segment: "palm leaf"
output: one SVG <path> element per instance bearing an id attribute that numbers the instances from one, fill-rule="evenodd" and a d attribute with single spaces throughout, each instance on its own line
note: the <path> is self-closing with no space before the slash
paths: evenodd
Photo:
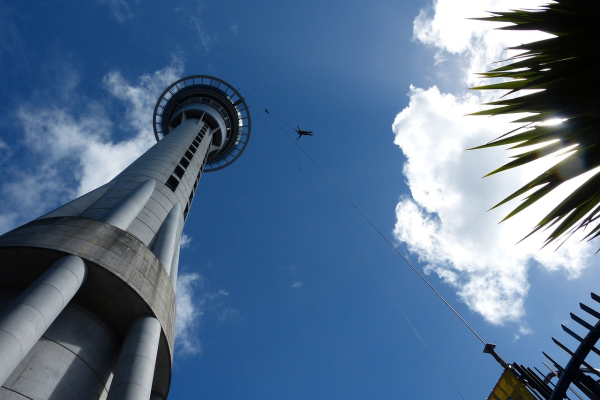
<path id="1" fill-rule="evenodd" d="M 542 158 L 559 154 L 566 149 L 570 151 L 569 155 L 492 208 L 497 207 L 525 194 L 522 203 L 506 216 L 505 220 L 526 209 L 567 181 L 600 166 L 600 56 L 600 2 L 596 0 L 556 0 L 536 10 L 514 10 L 506 12 L 490 12 L 491 16 L 477 19 L 486 21 L 511 23 L 500 30 L 536 30 L 550 33 L 555 37 L 513 47 L 522 53 L 503 61 L 501 66 L 479 75 L 483 78 L 504 80 L 472 88 L 476 90 L 504 90 L 508 91 L 501 99 L 485 104 L 492 107 L 470 115 L 499 115 L 528 113 L 512 122 L 528 123 L 474 149 L 502 146 L 518 149 L 534 145 L 542 147 L 513 156 L 513 160 L 491 172 L 487 176 L 524 165 Z M 541 230 L 550 229 L 545 245 L 561 239 L 565 239 L 578 230 L 590 228 L 586 238 L 590 240 L 600 236 L 600 174 L 596 174 L 563 200 L 535 226 L 528 236 Z M 539 123 L 556 118 L 563 119 L 563 124 L 546 126 Z M 532 89 L 542 90 L 537 92 L 509 98 L 505 96 Z"/>

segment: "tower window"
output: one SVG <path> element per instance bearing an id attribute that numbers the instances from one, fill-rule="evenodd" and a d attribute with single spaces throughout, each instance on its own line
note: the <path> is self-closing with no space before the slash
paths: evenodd
<path id="1" fill-rule="evenodd" d="M 188 167 L 190 162 L 187 158 L 183 157 L 182 158 L 179 163 L 184 167 L 182 168 L 186 168 Z"/>
<path id="2" fill-rule="evenodd" d="M 177 176 L 180 180 L 182 178 L 185 172 L 185 171 L 182 167 L 178 165 L 175 169 L 173 174 Z"/>
<path id="3" fill-rule="evenodd" d="M 179 183 L 179 181 L 176 177 L 172 175 L 168 180 L 166 183 L 166 186 L 170 188 L 174 193 Z"/>
<path id="4" fill-rule="evenodd" d="M 208 125 L 204 125 L 201 129 L 198 135 L 197 136 L 196 140 L 200 141 L 204 136 L 208 129 Z"/>

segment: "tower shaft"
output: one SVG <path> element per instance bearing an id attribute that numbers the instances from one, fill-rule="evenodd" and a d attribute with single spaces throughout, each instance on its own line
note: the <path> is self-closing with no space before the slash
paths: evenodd
<path id="1" fill-rule="evenodd" d="M 162 116 L 160 141 L 135 161 L 110 182 L 0 237 L 0 399 L 115 400 L 167 399 L 170 384 L 175 330 L 175 289 L 178 269 L 180 239 L 206 160 L 218 169 L 236 160 L 249 138 L 249 117 L 244 102 L 226 91 L 232 88 L 213 87 L 216 77 L 196 85 L 194 77 L 188 89 L 166 99 L 163 93 L 156 106 L 169 109 L 168 116 Z M 246 127 L 240 109 L 248 120 Z"/>

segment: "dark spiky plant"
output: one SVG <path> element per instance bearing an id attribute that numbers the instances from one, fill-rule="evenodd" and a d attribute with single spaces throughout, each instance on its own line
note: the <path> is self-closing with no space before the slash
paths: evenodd
<path id="1" fill-rule="evenodd" d="M 530 206 L 565 182 L 600 166 L 600 0 L 558 0 L 537 10 L 519 10 L 508 12 L 491 12 L 492 16 L 481 20 L 514 24 L 498 29 L 509 30 L 536 30 L 553 34 L 552 38 L 510 48 L 524 52 L 507 60 L 508 64 L 480 75 L 485 78 L 503 78 L 504 82 L 472 88 L 477 90 L 494 89 L 510 90 L 501 99 L 487 104 L 495 107 L 472 115 L 500 115 L 516 113 L 534 113 L 513 122 L 526 123 L 521 127 L 475 149 L 509 145 L 512 150 L 534 145 L 544 146 L 535 150 L 525 150 L 510 162 L 485 176 L 523 165 L 571 147 L 572 153 L 492 208 L 497 207 L 534 189 L 505 219 L 509 218 Z M 537 224 L 528 236 L 542 229 L 550 228 L 551 232 L 545 241 L 546 245 L 560 238 L 567 238 L 575 231 L 589 227 L 586 238 L 590 240 L 600 235 L 600 174 L 596 174 L 567 197 Z M 526 89 L 536 89 L 541 91 L 510 98 L 506 96 Z M 554 125 L 540 124 L 551 119 L 562 119 L 562 123 Z"/>

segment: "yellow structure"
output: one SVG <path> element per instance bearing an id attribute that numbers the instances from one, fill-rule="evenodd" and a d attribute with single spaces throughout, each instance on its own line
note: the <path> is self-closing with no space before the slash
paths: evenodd
<path id="1" fill-rule="evenodd" d="M 487 400 L 537 400 L 536 398 L 518 378 L 514 372 L 509 369 L 506 368 Z"/>

